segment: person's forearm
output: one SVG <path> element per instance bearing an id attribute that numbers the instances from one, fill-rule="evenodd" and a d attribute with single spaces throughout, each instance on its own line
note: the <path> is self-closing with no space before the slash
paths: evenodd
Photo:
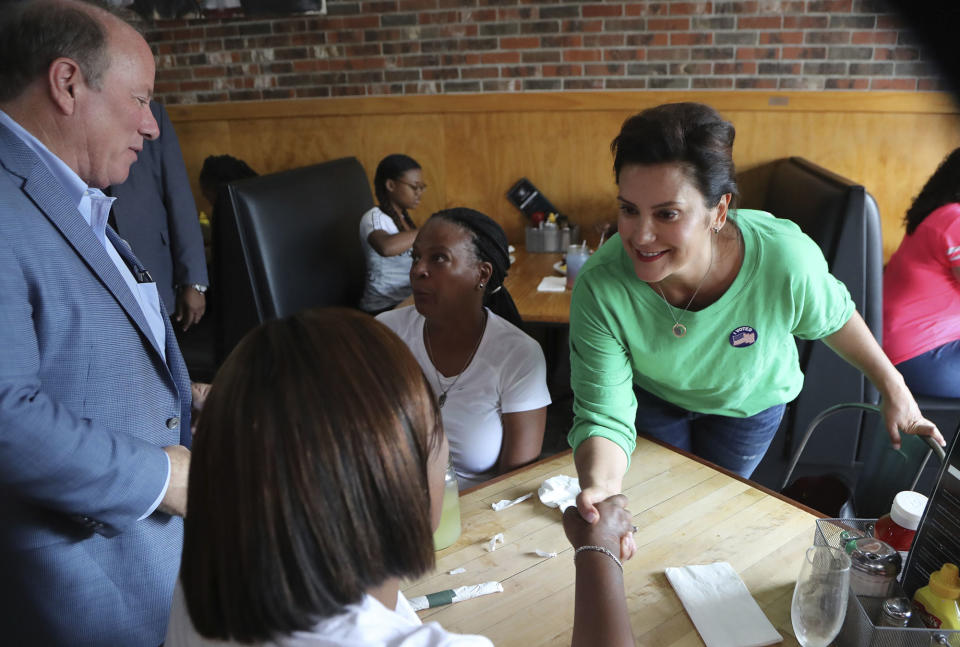
<path id="1" fill-rule="evenodd" d="M 163 447 L 170 459 L 170 475 L 167 490 L 157 509 L 168 514 L 185 517 L 187 510 L 187 494 L 191 456 L 191 451 L 180 445 Z"/>
<path id="2" fill-rule="evenodd" d="M 410 249 L 415 239 L 418 232 L 416 229 L 409 231 L 405 231 L 394 234 L 388 234 L 379 237 L 375 242 L 371 241 L 371 244 L 380 255 L 388 257 L 400 255 Z"/>
<path id="3" fill-rule="evenodd" d="M 571 647 L 592 647 L 598 645 L 609 647 L 631 646 L 635 645 L 626 604 L 622 571 L 613 559 L 601 552 L 586 550 L 576 556 L 576 583 L 574 628 Z"/>
<path id="4" fill-rule="evenodd" d="M 885 397 L 889 397 L 892 393 L 906 389 L 905 383 L 902 377 L 889 360 L 859 314 L 855 311 L 846 324 L 839 330 L 823 340 L 830 348 L 846 361 L 862 372 L 881 393 Z"/>
<path id="5" fill-rule="evenodd" d="M 623 449 L 613 442 L 603 437 L 594 436 L 586 439 L 576 448 L 574 457 L 581 488 L 595 487 L 599 486 L 611 493 L 618 493 L 622 491 L 622 480 L 628 465 L 627 457 Z"/>
<path id="6" fill-rule="evenodd" d="M 504 473 L 535 461 L 541 455 L 546 421 L 546 406 L 541 408 L 527 411 L 508 413 L 502 415 L 503 437 L 501 452 L 498 462 L 498 473 Z"/>
<path id="7" fill-rule="evenodd" d="M 944 447 L 946 443 L 936 425 L 924 418 L 903 377 L 891 363 L 869 331 L 859 314 L 855 313 L 840 330 L 823 340 L 845 360 L 860 370 L 881 393 L 881 407 L 886 429 L 894 449 L 900 448 L 900 432 L 930 436 Z"/>

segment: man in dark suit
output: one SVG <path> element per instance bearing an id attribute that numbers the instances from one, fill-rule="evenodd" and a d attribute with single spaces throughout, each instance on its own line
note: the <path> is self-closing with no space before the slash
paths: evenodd
<path id="1" fill-rule="evenodd" d="M 127 246 L 106 224 L 112 200 L 98 189 L 123 182 L 145 141 L 157 137 L 158 128 L 149 108 L 155 65 L 149 46 L 135 30 L 107 12 L 73 0 L 36 0 L 8 5 L 0 21 L 0 330 L 0 582 L 0 643 L 15 645 L 159 645 L 163 640 L 180 556 L 190 454 L 191 385 L 173 331 L 153 281 Z"/>
<path id="2" fill-rule="evenodd" d="M 202 235 L 195 205 L 178 140 L 169 117 L 161 104 L 151 100 L 150 109 L 159 126 L 159 137 L 145 143 L 125 182 L 111 187 L 109 193 L 117 199 L 113 207 L 111 225 L 130 246 L 155 280 L 165 306 L 185 331 L 201 320 L 206 308 L 205 294 L 208 284 L 207 270 Z"/>

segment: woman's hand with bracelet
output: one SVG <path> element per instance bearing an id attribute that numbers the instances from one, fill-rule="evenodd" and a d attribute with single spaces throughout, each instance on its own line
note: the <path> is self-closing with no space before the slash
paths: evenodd
<path id="1" fill-rule="evenodd" d="M 623 540 L 628 537 L 632 540 L 634 528 L 630 511 L 626 507 L 628 498 L 621 494 L 615 494 L 594 505 L 600 517 L 594 524 L 585 521 L 574 506 L 567 508 L 563 516 L 563 523 L 566 536 L 575 550 L 585 546 L 595 547 L 600 552 L 610 551 L 611 556 L 619 555 L 624 559 L 631 557 L 633 552 L 628 555 L 622 553 Z"/>
<path id="2" fill-rule="evenodd" d="M 584 489 L 577 497 L 578 519 L 586 523 L 583 510 L 587 510 L 589 515 L 595 518 L 598 516 L 602 519 L 600 508 L 601 503 L 612 500 L 617 496 L 624 498 L 624 505 L 626 505 L 626 498 L 621 495 L 615 495 L 615 492 L 619 492 L 619 488 L 615 489 L 601 486 L 591 486 Z M 636 552 L 636 546 L 632 532 L 620 536 L 619 548 L 614 551 L 623 560 L 629 560 Z M 593 521 L 591 525 L 598 525 L 600 521 Z"/>

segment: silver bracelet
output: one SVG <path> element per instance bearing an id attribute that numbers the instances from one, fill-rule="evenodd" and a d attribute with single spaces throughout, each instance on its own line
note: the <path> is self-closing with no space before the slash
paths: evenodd
<path id="1" fill-rule="evenodd" d="M 619 566 L 621 571 L 623 571 L 623 566 L 621 560 L 611 551 L 605 547 L 593 545 L 585 545 L 575 549 L 574 559 L 575 563 L 578 555 L 583 551 L 594 551 L 602 553 L 610 557 Z"/>

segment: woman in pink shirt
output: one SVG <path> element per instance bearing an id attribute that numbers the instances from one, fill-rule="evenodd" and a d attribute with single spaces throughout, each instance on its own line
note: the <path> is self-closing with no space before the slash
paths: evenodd
<path id="1" fill-rule="evenodd" d="M 915 199 L 905 218 L 906 235 L 888 263 L 884 274 L 883 315 L 884 320 L 883 347 L 890 359 L 902 373 L 912 393 L 931 396 L 960 398 L 960 147 L 948 155 Z"/>

